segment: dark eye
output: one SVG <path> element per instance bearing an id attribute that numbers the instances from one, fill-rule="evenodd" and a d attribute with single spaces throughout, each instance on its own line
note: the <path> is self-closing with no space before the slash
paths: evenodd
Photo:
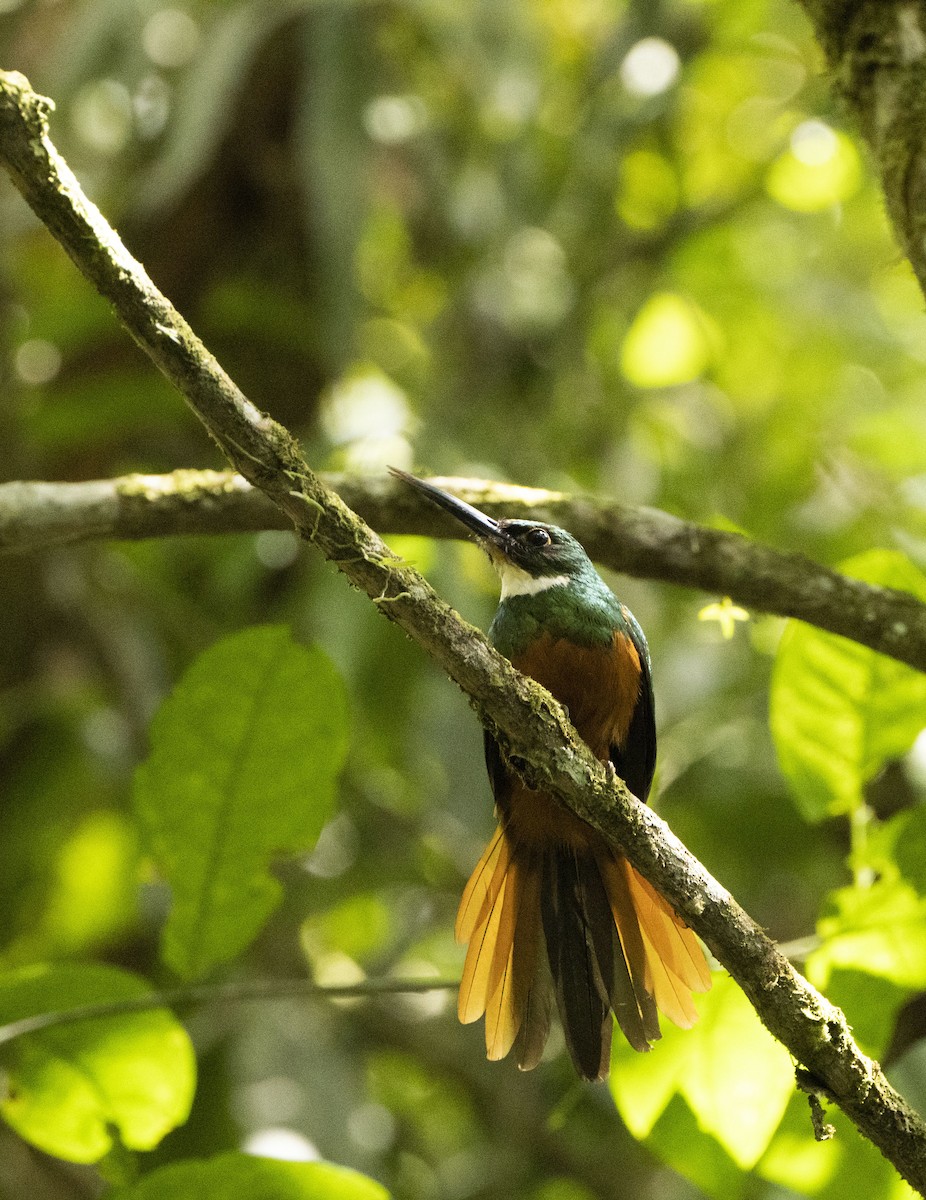
<path id="1" fill-rule="evenodd" d="M 534 527 L 526 532 L 524 539 L 527 544 L 533 547 L 539 548 L 547 546 L 551 544 L 551 538 L 549 534 L 545 529 L 538 527 Z"/>

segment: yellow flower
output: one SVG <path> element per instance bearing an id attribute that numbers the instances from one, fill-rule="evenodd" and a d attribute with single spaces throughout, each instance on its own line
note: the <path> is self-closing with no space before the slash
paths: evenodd
<path id="1" fill-rule="evenodd" d="M 724 639 L 729 640 L 734 636 L 736 623 L 750 620 L 750 615 L 748 611 L 734 604 L 730 597 L 726 596 L 721 601 L 712 603 L 702 608 L 698 614 L 698 619 L 702 621 L 717 621 Z"/>

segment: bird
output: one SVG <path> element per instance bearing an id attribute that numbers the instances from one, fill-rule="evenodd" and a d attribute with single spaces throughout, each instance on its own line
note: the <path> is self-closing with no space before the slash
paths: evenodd
<path id="1" fill-rule="evenodd" d="M 698 939 L 659 892 L 602 835 L 546 793 L 529 788 L 507 762 L 495 736 L 484 731 L 485 756 L 498 825 L 464 889 L 455 924 L 456 939 L 468 945 L 458 997 L 458 1017 L 465 1024 L 484 1018 L 487 1058 L 499 1061 L 514 1048 L 519 1068 L 529 1071 L 540 1062 L 548 1039 L 554 1002 L 576 1072 L 587 1081 L 603 1080 L 609 1072 L 614 1018 L 632 1048 L 645 1053 L 660 1036 L 659 1011 L 679 1027 L 688 1028 L 698 1019 L 692 995 L 710 989 L 710 971 Z M 456 518 L 484 547 L 500 578 L 500 602 L 487 634 L 490 641 L 519 671 L 537 681 L 565 706 L 573 725 L 595 755 L 611 767 L 640 801 L 648 800 L 656 763 L 656 734 L 651 659 L 641 626 L 599 575 L 579 541 L 557 525 L 521 519 L 494 519 L 430 482 L 393 467 L 391 473 Z"/>

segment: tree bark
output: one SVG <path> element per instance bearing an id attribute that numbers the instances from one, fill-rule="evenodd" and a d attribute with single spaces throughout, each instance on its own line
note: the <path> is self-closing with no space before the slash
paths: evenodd
<path id="1" fill-rule="evenodd" d="M 898 239 L 926 295 L 926 131 L 926 0 L 802 0 L 827 59 L 836 90 L 854 117 L 870 149 L 881 180 L 888 210 Z"/>
<path id="2" fill-rule="evenodd" d="M 797 554 L 781 552 L 740 535 L 687 522 L 657 510 L 634 508 L 607 500 L 477 480 L 445 478 L 437 482 L 494 516 L 539 520 L 564 525 L 581 541 L 595 561 L 621 573 L 727 596 L 755 611 L 794 617 L 867 646 L 926 672 L 926 605 L 908 593 L 855 580 Z M 31 550 L 50 545 L 101 538 L 134 539 L 190 534 L 212 534 L 291 528 L 292 523 L 268 497 L 235 472 L 182 469 L 163 476 L 136 475 L 79 483 L 20 482 L 0 485 L 0 551 Z M 326 475 L 319 478 L 378 532 L 460 538 L 462 528 L 412 491 L 387 476 Z"/>

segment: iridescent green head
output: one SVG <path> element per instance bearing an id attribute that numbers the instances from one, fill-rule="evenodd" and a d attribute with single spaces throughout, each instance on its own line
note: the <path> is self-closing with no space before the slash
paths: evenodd
<path id="1" fill-rule="evenodd" d="M 495 520 L 467 503 L 430 483 L 398 469 L 390 468 L 393 474 L 418 490 L 449 513 L 475 534 L 488 553 L 501 578 L 503 599 L 509 596 L 532 594 L 591 575 L 597 577 L 589 558 L 580 543 L 565 530 L 555 525 L 516 519 Z"/>

